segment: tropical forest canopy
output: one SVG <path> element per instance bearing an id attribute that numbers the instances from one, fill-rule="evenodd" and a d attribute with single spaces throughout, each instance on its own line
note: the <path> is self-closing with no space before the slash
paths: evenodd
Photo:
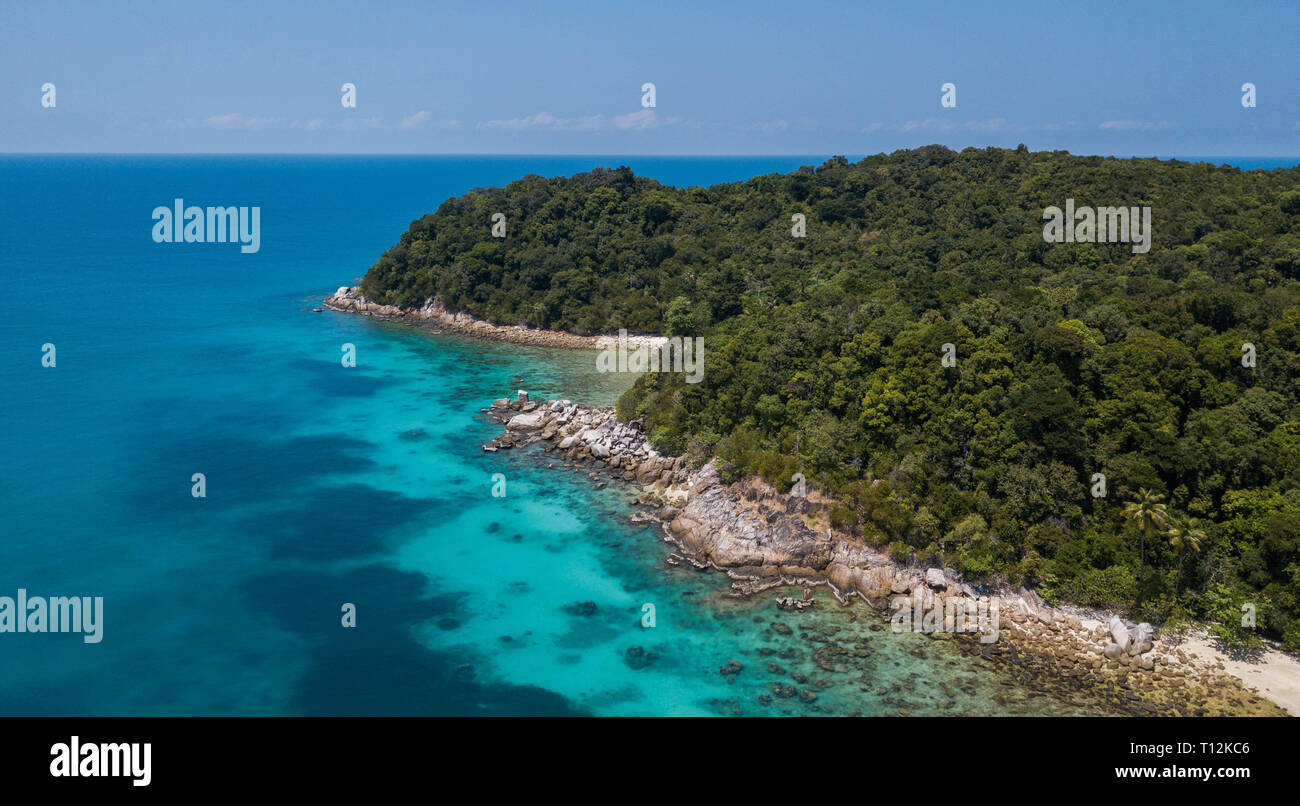
<path id="1" fill-rule="evenodd" d="M 1300 650 L 1300 168 L 1247 172 L 1203 163 L 1073 156 L 1065 152 L 928 147 L 850 162 L 838 156 L 815 168 L 712 187 L 672 188 L 620 168 L 559 178 L 525 177 L 503 188 L 476 189 L 416 221 L 362 279 L 363 294 L 378 302 L 420 306 L 427 297 L 494 322 L 591 333 L 632 332 L 706 337 L 706 372 L 698 385 L 670 372 L 643 376 L 619 402 L 621 417 L 643 417 L 653 442 L 664 452 L 724 460 L 729 478 L 759 473 L 784 490 L 798 471 L 837 502 L 830 513 L 834 524 L 907 560 L 958 567 L 968 578 L 1035 586 L 1047 599 L 1128 608 L 1171 624 L 1187 617 L 1209 617 L 1224 637 L 1249 644 L 1266 635 Z M 1042 211 L 1071 199 L 1079 206 L 1151 207 L 1151 251 L 1136 255 L 1127 243 L 1046 243 Z M 494 213 L 506 216 L 506 238 L 489 233 Z M 806 215 L 806 238 L 791 237 L 795 213 Z M 941 363 L 945 343 L 955 347 L 955 367 Z M 1253 345 L 1254 366 L 1243 366 L 1243 345 Z"/>

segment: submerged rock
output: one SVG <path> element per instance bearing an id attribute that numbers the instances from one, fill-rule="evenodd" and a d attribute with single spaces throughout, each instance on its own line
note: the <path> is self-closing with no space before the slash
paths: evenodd
<path id="1" fill-rule="evenodd" d="M 624 654 L 624 661 L 631 668 L 635 670 L 643 669 L 658 659 L 659 657 L 658 653 L 646 650 L 638 645 L 627 648 Z"/>
<path id="2" fill-rule="evenodd" d="M 573 603 L 565 607 L 565 611 L 577 616 L 589 617 L 595 615 L 597 611 L 597 605 L 592 601 L 589 600 L 581 602 Z"/>

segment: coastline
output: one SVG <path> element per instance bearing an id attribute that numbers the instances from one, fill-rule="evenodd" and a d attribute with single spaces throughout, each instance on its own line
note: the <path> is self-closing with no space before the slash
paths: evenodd
<path id="1" fill-rule="evenodd" d="M 618 423 L 612 409 L 591 409 L 566 401 L 531 402 L 523 392 L 518 400 L 499 399 L 483 412 L 506 427 L 504 433 L 482 448 L 492 452 L 542 443 L 546 450 L 560 452 L 571 466 L 597 468 L 642 490 L 638 503 L 649 509 L 632 517 L 659 523 L 665 541 L 675 547 L 666 562 L 726 573 L 734 596 L 748 597 L 780 588 L 827 586 L 841 605 L 859 599 L 887 613 L 893 600 L 896 608 L 971 613 L 995 608 L 1000 615 L 1000 639 L 989 644 L 952 630 L 952 624 L 918 630 L 937 640 L 958 639 L 961 650 L 1001 667 L 1028 685 L 1067 683 L 1087 690 L 1125 713 L 1160 715 L 1300 715 L 1300 662 L 1270 649 L 1257 664 L 1234 660 L 1202 636 L 1187 639 L 1150 633 L 1149 625 L 1132 625 L 1115 616 L 1046 605 L 1032 590 L 998 591 L 983 596 L 945 569 L 901 566 L 882 551 L 830 528 L 827 503 L 812 489 L 805 498 L 783 494 L 754 477 L 726 485 L 712 462 L 694 470 L 682 458 L 658 455 L 635 424 Z M 493 325 L 462 313 L 452 313 L 433 299 L 417 310 L 369 303 L 353 288 L 341 288 L 323 303 L 332 310 L 413 321 L 458 333 L 518 344 L 596 349 L 598 337 Z M 782 607 L 802 609 L 797 597 L 782 597 Z"/>
<path id="2" fill-rule="evenodd" d="M 516 344 L 573 349 L 601 349 L 606 345 L 599 343 L 603 336 L 584 336 L 566 332 L 514 326 L 497 325 L 475 317 L 467 313 L 449 311 L 438 298 L 431 297 L 419 308 L 377 304 L 366 300 L 360 293 L 358 287 L 343 286 L 323 301 L 323 306 L 335 311 L 392 319 L 403 319 L 445 331 Z M 629 334 L 626 338 L 630 346 L 655 346 L 666 340 L 661 337 Z"/>

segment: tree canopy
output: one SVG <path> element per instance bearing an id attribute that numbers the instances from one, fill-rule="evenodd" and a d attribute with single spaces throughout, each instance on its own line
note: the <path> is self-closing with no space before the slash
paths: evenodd
<path id="1" fill-rule="evenodd" d="M 698 385 L 669 372 L 643 376 L 618 404 L 623 417 L 644 417 L 654 443 L 666 452 L 725 459 L 730 477 L 757 472 L 786 490 L 797 471 L 838 500 L 834 524 L 905 557 L 948 562 L 971 577 L 1004 580 L 1084 604 L 1137 605 L 1159 616 L 1211 616 L 1240 638 L 1243 603 L 1256 606 L 1260 631 L 1300 649 L 1300 234 L 1300 169 L 1246 171 L 1203 163 L 1074 156 L 1064 152 L 926 147 L 710 187 L 672 188 L 620 168 L 557 178 L 527 176 L 502 188 L 476 189 L 416 221 L 364 276 L 362 293 L 378 302 L 417 306 L 428 297 L 494 322 L 594 333 L 619 330 L 706 337 L 706 372 Z M 1150 206 L 1154 233 L 1150 252 L 1135 255 L 1127 243 L 1045 243 L 1042 212 L 1069 199 L 1081 206 Z M 1131 527 L 1123 509 L 1144 493 L 1160 497 L 1172 525 L 1198 519 L 1196 546 Z M 490 216 L 507 217 L 507 237 L 490 237 Z M 806 215 L 807 237 L 791 237 L 791 215 Z M 944 344 L 955 347 L 956 366 L 943 366 Z M 1095 474 L 1105 475 L 1105 497 L 1094 496 Z M 1243 366 L 1245 344 L 1255 353 L 1254 366 Z"/>

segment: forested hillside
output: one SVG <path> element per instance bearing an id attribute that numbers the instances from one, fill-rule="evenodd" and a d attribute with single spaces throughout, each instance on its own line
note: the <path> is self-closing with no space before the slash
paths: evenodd
<path id="1" fill-rule="evenodd" d="M 1300 169 L 1247 172 L 1204 164 L 1071 156 L 1067 153 L 930 147 L 711 187 L 673 189 L 620 168 L 555 179 L 528 176 L 502 189 L 473 190 L 417 221 L 365 276 L 361 290 L 374 301 L 416 306 L 429 296 L 494 322 L 594 333 L 627 330 L 706 337 L 706 373 L 698 385 L 673 374 L 646 375 L 619 402 L 622 417 L 642 417 L 663 451 L 725 459 L 732 474 L 760 473 L 785 490 L 797 471 L 837 499 L 834 522 L 904 559 L 950 564 L 970 577 L 1035 585 L 1047 598 L 1130 608 L 1154 618 L 1210 617 L 1236 642 L 1267 636 L 1300 647 Z M 1153 235 L 1150 252 L 1135 255 L 1128 244 L 1045 243 L 1042 210 L 1070 200 L 1092 206 L 1151 206 Z M 506 215 L 506 238 L 490 237 L 492 214 Z M 794 213 L 806 214 L 807 237 L 790 235 Z M 1244 604 L 1253 605 L 1258 627 L 1241 626 Z M 941 365 L 943 344 L 955 346 L 956 366 Z M 1256 366 L 1242 366 L 1246 343 L 1254 346 Z M 1097 473 L 1105 475 L 1105 497 L 1093 497 Z"/>

